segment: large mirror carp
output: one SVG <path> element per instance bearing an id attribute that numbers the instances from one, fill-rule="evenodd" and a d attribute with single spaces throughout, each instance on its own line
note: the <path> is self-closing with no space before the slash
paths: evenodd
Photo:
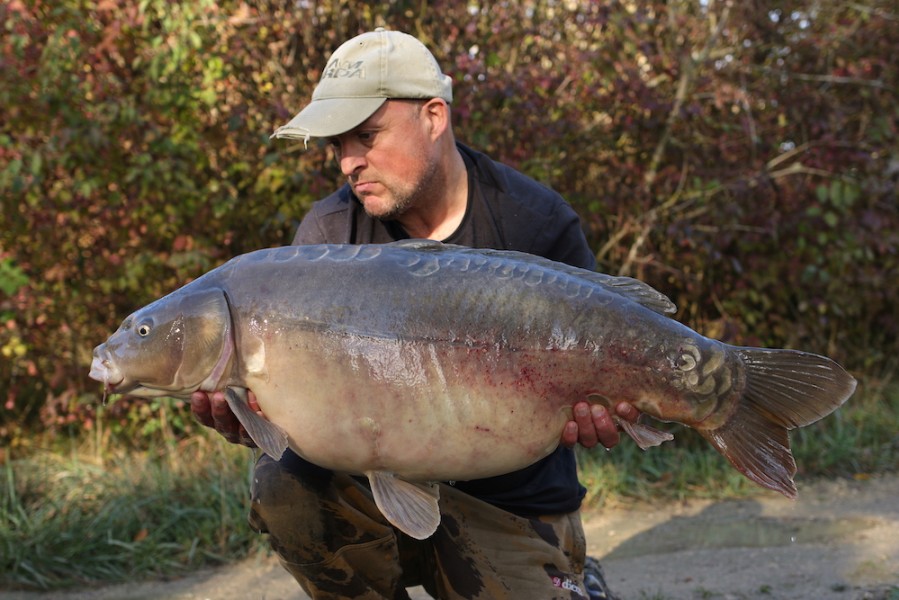
<path id="1" fill-rule="evenodd" d="M 378 508 L 400 529 L 422 540 L 439 525 L 436 481 L 479 479 L 519 470 L 555 450 L 574 403 L 586 399 L 607 404 L 626 401 L 654 418 L 695 428 L 744 475 L 762 486 L 795 498 L 795 465 L 787 431 L 815 422 L 841 406 L 855 390 L 856 380 L 831 359 L 806 352 L 731 346 L 703 336 L 669 317 L 676 308 L 663 294 L 634 279 L 609 276 L 517 252 L 469 249 L 424 240 L 381 245 L 293 246 L 256 251 L 235 258 L 126 318 L 118 330 L 95 350 L 90 376 L 114 393 L 185 398 L 197 390 L 226 390 L 229 404 L 259 447 L 277 459 L 288 446 L 304 459 L 328 469 L 368 476 Z M 642 448 L 672 437 L 646 425 L 621 423 Z M 265 418 L 248 408 L 245 390 L 253 390 Z"/>

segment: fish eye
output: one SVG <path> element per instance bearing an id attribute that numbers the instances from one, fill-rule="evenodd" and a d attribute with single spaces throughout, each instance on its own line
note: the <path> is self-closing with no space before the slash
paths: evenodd
<path id="1" fill-rule="evenodd" d="M 151 326 L 145 323 L 138 326 L 136 330 L 139 336 L 146 337 L 151 331 Z"/>

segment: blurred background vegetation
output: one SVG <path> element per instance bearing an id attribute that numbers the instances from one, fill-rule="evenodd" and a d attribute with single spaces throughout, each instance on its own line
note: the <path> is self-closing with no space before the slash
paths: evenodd
<path id="1" fill-rule="evenodd" d="M 891 4 L 796 2 L 772 11 L 758 3 L 664 2 L 381 3 L 376 7 L 347 1 L 289 2 L 37 1 L 4 3 L 0 107 L 0 182 L 3 227 L 0 236 L 0 392 L 4 439 L 14 439 L 24 427 L 82 427 L 92 419 L 99 387 L 86 378 L 91 349 L 111 332 L 126 314 L 240 252 L 287 242 L 308 206 L 341 182 L 327 149 L 269 140 L 270 133 L 306 103 L 329 52 L 345 39 L 379 24 L 408 31 L 424 39 L 455 81 L 454 115 L 459 139 L 533 175 L 561 192 L 580 212 L 603 271 L 639 276 L 671 296 L 681 308 L 678 318 L 709 334 L 737 343 L 795 347 L 826 353 L 857 371 L 888 369 L 897 351 L 899 266 L 899 143 L 899 73 L 892 61 L 899 39 L 899 22 Z"/>
<path id="2" fill-rule="evenodd" d="M 341 177 L 327 147 L 269 140 L 270 133 L 306 104 L 328 54 L 352 35 L 381 26 L 407 31 L 425 41 L 454 82 L 454 119 L 458 139 L 526 172 L 561 192 L 578 210 L 602 271 L 639 277 L 669 295 L 680 307 L 677 319 L 710 336 L 737 344 L 800 348 L 830 355 L 862 379 L 862 401 L 819 438 L 852 456 L 828 462 L 816 446 L 804 453 L 810 473 L 857 472 L 895 468 L 897 395 L 891 385 L 899 344 L 899 73 L 894 62 L 899 40 L 899 12 L 891 0 L 848 2 L 801 0 L 777 4 L 715 0 L 456 2 L 391 1 L 371 5 L 353 0 L 273 2 L 137 0 L 9 0 L 0 5 L 0 438 L 0 460 L 7 474 L 0 512 L 5 517 L 7 550 L 35 538 L 29 500 L 47 503 L 43 479 L 23 475 L 45 468 L 49 458 L 34 458 L 39 447 L 81 456 L 65 472 L 111 476 L 117 447 L 179 456 L 190 436 L 206 439 L 183 406 L 127 399 L 105 405 L 99 385 L 87 378 L 91 352 L 128 313 L 241 252 L 286 243 L 310 204 L 339 185 Z M 658 465 L 662 450 L 647 462 L 621 468 L 623 490 L 669 477 L 674 467 Z M 51 585 L 56 579 L 21 557 L 3 567 L 19 584 Z M 215 463 L 225 444 L 216 438 L 190 448 L 200 464 Z M 232 539 L 212 535 L 219 550 L 190 551 L 187 558 L 231 555 Z M 612 484 L 594 473 L 585 478 L 598 495 Z M 47 515 L 49 532 L 71 516 L 62 509 Z M 147 528 L 131 524 L 127 544 L 148 538 Z M 221 503 L 215 531 L 237 518 Z M 76 477 L 60 501 L 64 506 L 84 483 Z M 224 498 L 217 471 L 205 486 Z M 108 489 L 141 486 L 115 479 Z M 184 492 L 185 506 L 203 502 Z M 188 534 L 188 547 L 207 543 Z"/>

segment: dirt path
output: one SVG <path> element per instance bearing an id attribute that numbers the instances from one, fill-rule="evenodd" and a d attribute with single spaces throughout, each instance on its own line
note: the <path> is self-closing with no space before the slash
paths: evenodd
<path id="1" fill-rule="evenodd" d="M 899 474 L 855 482 L 835 481 L 800 487 L 800 499 L 795 503 L 771 494 L 751 500 L 718 502 L 698 501 L 658 506 L 633 506 L 608 509 L 585 516 L 589 553 L 600 558 L 612 589 L 624 600 L 743 600 L 748 599 L 789 600 L 899 600 Z M 174 581 L 115 586 L 95 590 L 62 594 L 0 592 L 0 600 L 300 600 L 307 598 L 271 557 L 260 557 Z M 414 600 L 430 598 L 420 590 L 414 590 Z"/>
<path id="2" fill-rule="evenodd" d="M 800 488 L 800 500 L 793 502 L 772 494 L 746 501 L 705 502 L 599 514 L 587 521 L 589 547 L 601 560 L 613 590 L 625 599 L 741 599 L 759 598 L 801 600 L 899 600 L 899 477 L 891 476 L 860 482 L 828 482 Z"/>

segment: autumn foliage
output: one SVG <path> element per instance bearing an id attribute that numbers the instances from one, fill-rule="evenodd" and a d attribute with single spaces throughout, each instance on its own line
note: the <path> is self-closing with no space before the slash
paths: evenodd
<path id="1" fill-rule="evenodd" d="M 454 118 L 458 139 L 532 175 L 561 192 L 578 210 L 603 271 L 640 277 L 671 296 L 681 308 L 677 318 L 709 335 L 734 343 L 796 347 L 831 355 L 859 373 L 881 372 L 896 365 L 899 286 L 899 73 L 894 60 L 899 41 L 899 11 L 887 0 L 851 3 L 795 1 L 774 10 L 752 1 L 578 2 L 539 0 L 511 3 L 393 1 L 376 5 L 348 0 L 309 2 L 11 0 L 0 5 L 0 283 L 0 437 L 13 437 L 29 426 L 89 425 L 101 391 L 87 376 L 91 352 L 129 312 L 240 252 L 286 243 L 309 205 L 339 184 L 340 175 L 325 146 L 269 140 L 270 134 L 305 104 L 329 52 L 348 37 L 381 25 L 415 34 L 429 46 L 454 82 Z"/>

